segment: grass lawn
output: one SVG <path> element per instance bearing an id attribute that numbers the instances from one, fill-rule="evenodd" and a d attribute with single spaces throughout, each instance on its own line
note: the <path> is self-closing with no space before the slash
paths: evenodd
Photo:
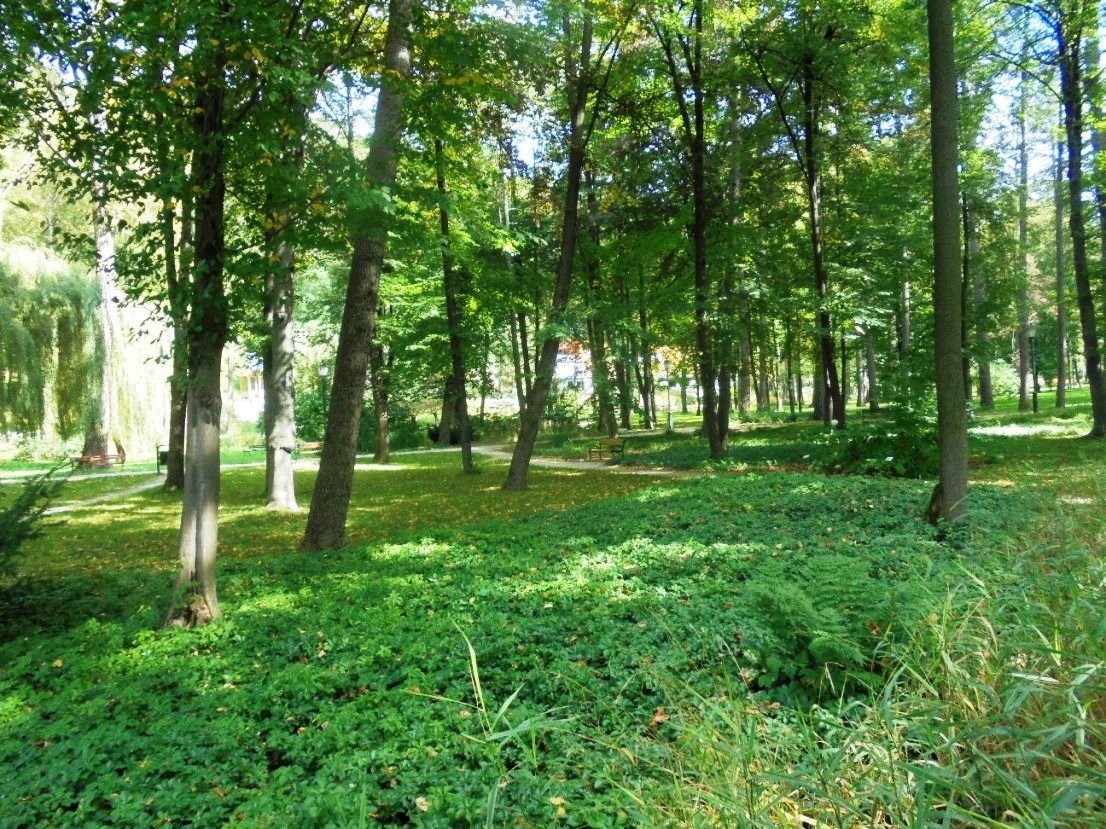
<path id="1" fill-rule="evenodd" d="M 356 475 L 346 549 L 324 554 L 296 553 L 306 516 L 269 513 L 261 503 L 262 469 L 226 469 L 220 513 L 220 593 L 227 619 L 200 630 L 161 629 L 175 564 L 179 497 L 152 490 L 65 515 L 27 548 L 0 608 L 0 826 L 280 826 L 801 826 L 1093 826 L 1106 806 L 1106 621 L 1101 444 L 1075 438 L 1086 422 L 1042 415 L 1034 419 L 1004 413 L 974 423 L 972 511 L 967 527 L 935 529 L 919 520 L 932 484 L 922 480 L 812 473 L 796 455 L 827 451 L 818 430 L 796 422 L 735 437 L 736 463 L 689 478 L 533 468 L 526 493 L 503 493 L 506 465 L 481 459 L 479 475 L 462 476 L 456 453 L 400 454 L 392 470 L 365 465 Z M 631 453 L 654 452 L 702 469 L 696 439 L 631 437 Z M 62 500 L 95 494 L 106 479 L 68 483 Z M 296 473 L 300 503 L 308 503 L 314 472 Z"/>

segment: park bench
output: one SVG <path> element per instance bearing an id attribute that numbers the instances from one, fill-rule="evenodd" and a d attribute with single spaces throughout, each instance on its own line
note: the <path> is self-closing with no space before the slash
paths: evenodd
<path id="1" fill-rule="evenodd" d="M 72 468 L 94 468 L 125 464 L 126 454 L 82 454 L 84 455 L 74 456 L 69 459 Z"/>
<path id="2" fill-rule="evenodd" d="M 300 452 L 321 452 L 323 448 L 323 441 L 317 441 L 315 442 L 305 442 L 298 444 L 297 449 Z"/>
<path id="3" fill-rule="evenodd" d="M 263 452 L 267 451 L 267 444 L 263 443 L 257 444 L 252 444 L 247 447 L 247 452 Z"/>
<path id="4" fill-rule="evenodd" d="M 614 437 L 616 438 L 604 438 L 594 441 L 589 445 L 588 452 L 588 460 L 603 460 L 605 455 L 612 460 L 616 458 L 622 459 L 624 453 L 626 438 Z"/>

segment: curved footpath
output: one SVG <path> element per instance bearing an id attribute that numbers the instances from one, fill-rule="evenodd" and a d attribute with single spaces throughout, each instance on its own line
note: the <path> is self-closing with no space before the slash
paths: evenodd
<path id="1" fill-rule="evenodd" d="M 604 461 L 557 459 L 537 456 L 531 459 L 530 466 L 621 474 L 669 477 L 684 477 L 699 474 L 694 470 L 681 470 L 662 468 L 625 466 Z M 155 475 L 136 484 L 97 496 L 48 508 L 44 514 L 50 515 L 65 513 L 126 497 L 159 487 L 165 482 L 163 475 Z M 473 445 L 473 452 L 486 457 L 509 463 L 513 454 L 509 446 Z M 96 473 L 96 478 L 111 477 L 134 477 L 147 474 L 131 472 Z M 358 469 L 394 469 L 395 467 L 375 464 L 357 463 Z M 459 447 L 437 447 L 427 450 L 413 450 L 416 451 L 459 452 Z M 306 462 L 299 460 L 296 467 L 317 468 L 318 460 Z M 226 465 L 222 468 L 259 467 L 265 464 L 259 463 Z M 7 480 L 2 483 L 15 483 L 17 480 Z M 20 474 L 17 478 L 27 477 Z"/>

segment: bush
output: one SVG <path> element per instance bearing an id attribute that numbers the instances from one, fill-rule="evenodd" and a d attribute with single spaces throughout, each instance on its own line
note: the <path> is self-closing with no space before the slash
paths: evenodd
<path id="1" fill-rule="evenodd" d="M 426 445 L 427 438 L 417 422 L 413 411 L 401 403 L 392 402 L 389 406 L 389 425 L 390 447 L 395 450 L 419 448 Z M 371 452 L 376 449 L 377 433 L 377 421 L 374 407 L 368 405 L 363 408 L 360 422 L 359 445 L 359 452 Z"/>
<path id="2" fill-rule="evenodd" d="M 53 477 L 61 469 L 60 465 L 42 474 L 31 478 L 23 486 L 21 491 L 10 504 L 0 511 L 0 575 L 9 575 L 15 571 L 15 563 L 24 542 L 40 536 L 43 528 L 41 520 L 50 502 L 58 493 L 65 482 L 67 475 L 59 478 Z"/>
<path id="3" fill-rule="evenodd" d="M 851 427 L 843 432 L 832 432 L 826 438 L 826 450 L 813 461 L 814 469 L 828 473 L 880 475 L 891 477 L 924 478 L 936 476 L 939 470 L 936 415 L 932 411 L 910 408 L 900 408 L 889 411 L 889 417 L 876 419 Z"/>

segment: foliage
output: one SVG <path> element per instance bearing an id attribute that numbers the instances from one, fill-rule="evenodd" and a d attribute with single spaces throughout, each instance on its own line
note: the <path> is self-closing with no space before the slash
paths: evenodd
<path id="1" fill-rule="evenodd" d="M 65 475 L 58 476 L 61 464 L 44 473 L 30 478 L 11 501 L 0 510 L 0 575 L 7 576 L 14 572 L 18 558 L 25 543 L 42 535 L 44 531 L 42 519 L 50 503 L 58 494 L 65 483 Z M 0 490 L 0 495 L 6 494 Z"/>
<path id="2" fill-rule="evenodd" d="M 39 433 L 47 421 L 47 411 L 54 413 L 53 431 L 62 439 L 72 437 L 84 426 L 83 417 L 88 403 L 88 388 L 96 357 L 89 338 L 96 321 L 92 308 L 96 300 L 96 284 L 79 273 L 78 267 L 39 250 L 10 245 L 0 248 L 0 379 L 0 433 Z"/>
<path id="3" fill-rule="evenodd" d="M 825 451 L 817 455 L 814 461 L 814 468 L 831 473 L 882 475 L 893 477 L 920 478 L 935 477 L 938 470 L 937 424 L 935 414 L 928 410 L 910 407 L 898 406 L 888 412 L 886 416 L 874 417 L 852 426 L 844 432 L 831 433 L 825 437 Z"/>
<path id="4" fill-rule="evenodd" d="M 393 400 L 389 404 L 388 409 L 390 446 L 394 450 L 416 449 L 425 446 L 427 442 L 427 436 L 416 420 L 415 413 L 404 404 Z M 362 411 L 358 446 L 360 452 L 371 452 L 375 450 L 377 438 L 377 418 L 375 408 L 367 404 Z"/>
<path id="5" fill-rule="evenodd" d="M 1037 461 L 1024 496 L 1005 484 L 974 486 L 970 531 L 943 543 L 919 517 L 929 486 L 911 481 L 780 473 L 673 478 L 535 469 L 529 491 L 507 495 L 480 476 L 460 476 L 449 453 L 402 454 L 395 469 L 357 473 L 348 549 L 323 555 L 294 554 L 304 516 L 269 514 L 257 501 L 261 470 L 229 469 L 223 474 L 223 571 L 231 620 L 201 631 L 158 630 L 178 509 L 176 499 L 154 491 L 81 512 L 27 545 L 22 578 L 1 608 L 0 755 L 8 769 L 0 794 L 9 824 L 78 822 L 133 825 L 199 814 L 209 823 L 328 825 L 527 823 L 538 825 L 796 825 L 804 814 L 833 825 L 954 823 L 984 826 L 998 819 L 1030 825 L 1093 825 L 1101 799 L 1105 654 L 1098 605 L 1102 455 L 1071 420 L 1005 424 L 1005 414 L 978 437 L 1001 462 L 979 471 L 999 481 Z M 1033 510 L 1058 490 L 1071 505 L 1041 515 Z M 313 474 L 298 471 L 297 491 L 309 492 Z"/>

